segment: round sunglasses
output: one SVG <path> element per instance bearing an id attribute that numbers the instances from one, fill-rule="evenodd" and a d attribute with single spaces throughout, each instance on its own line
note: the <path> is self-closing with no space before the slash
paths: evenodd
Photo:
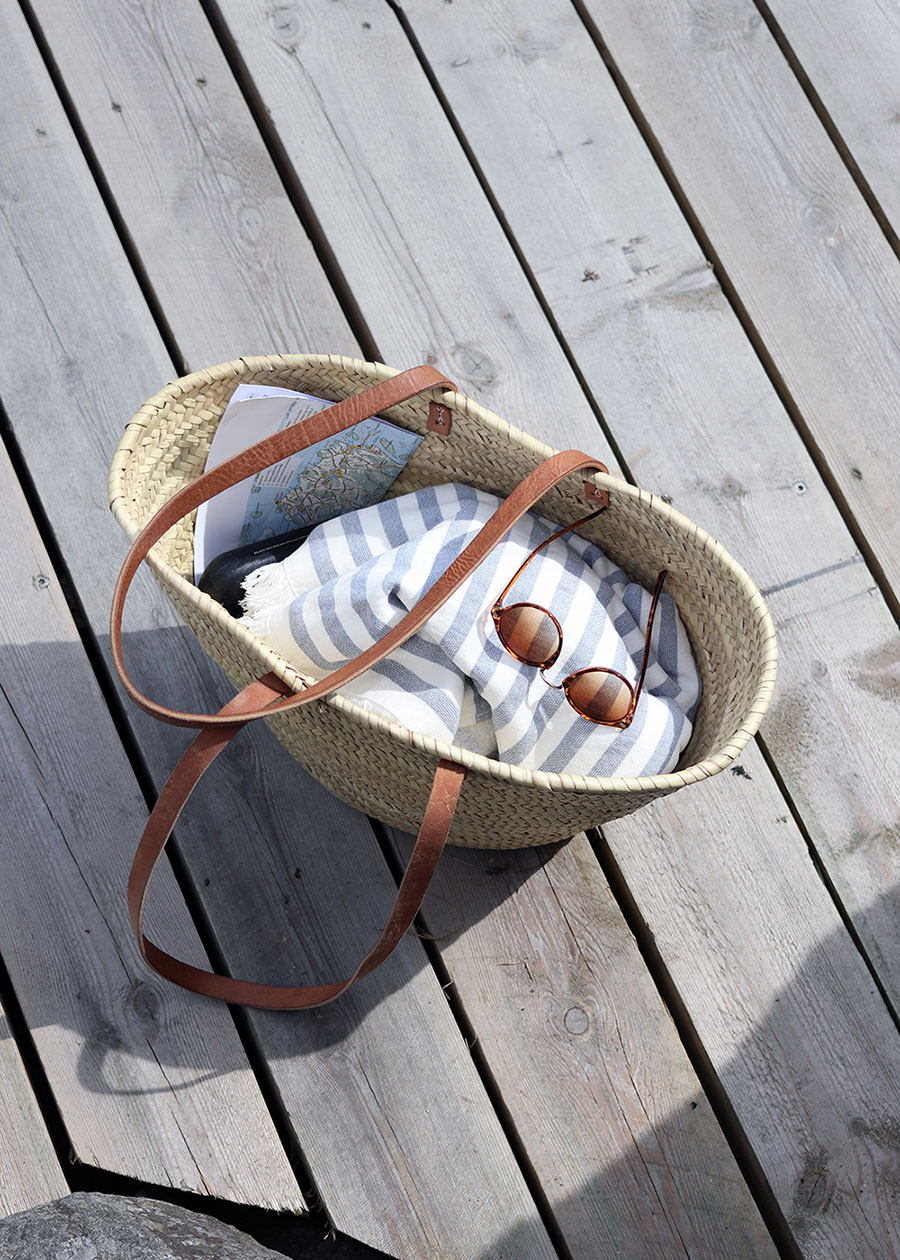
<path id="1" fill-rule="evenodd" d="M 617 671 L 604 667 L 592 666 L 570 673 L 559 685 L 548 681 L 544 672 L 556 662 L 562 649 L 563 631 L 557 619 L 549 610 L 538 604 L 522 602 L 504 606 L 504 600 L 517 579 L 535 556 L 557 538 L 597 517 L 606 508 L 602 508 L 554 533 L 531 552 L 494 603 L 491 613 L 498 636 L 505 650 L 520 662 L 538 668 L 545 683 L 554 689 L 563 691 L 568 702 L 581 716 L 592 722 L 624 729 L 631 724 L 641 692 L 648 663 L 652 628 L 660 593 L 668 571 L 663 569 L 657 577 L 646 628 L 643 658 L 636 687 Z"/>

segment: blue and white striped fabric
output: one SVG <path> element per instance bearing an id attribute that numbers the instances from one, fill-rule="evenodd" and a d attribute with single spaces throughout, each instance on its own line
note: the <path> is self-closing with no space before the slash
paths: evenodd
<path id="1" fill-rule="evenodd" d="M 625 731 L 588 722 L 569 706 L 562 692 L 547 686 L 537 669 L 518 663 L 499 643 L 490 613 L 493 602 L 530 552 L 559 527 L 531 512 L 522 518 L 477 570 L 408 642 L 340 692 L 346 697 L 409 728 L 531 769 L 580 775 L 637 776 L 663 773 L 672 768 L 689 739 L 700 693 L 699 675 L 673 601 L 663 590 L 654 627 L 652 654 L 634 720 Z M 376 642 L 411 609 L 490 518 L 501 500 L 455 482 L 410 493 L 322 523 L 290 558 L 252 573 L 245 583 L 245 625 L 306 675 L 323 678 Z M 613 668 L 635 682 L 640 667 L 651 596 L 590 542 L 568 533 L 537 556 L 516 583 L 506 602 L 533 601 L 551 609 L 565 631 L 561 655 L 547 675 L 555 683 L 579 668 L 596 665 Z"/>

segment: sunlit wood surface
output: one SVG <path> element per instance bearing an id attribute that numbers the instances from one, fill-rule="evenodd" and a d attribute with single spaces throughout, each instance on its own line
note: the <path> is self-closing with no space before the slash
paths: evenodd
<path id="1" fill-rule="evenodd" d="M 324 1211 L 336 1231 L 402 1260 L 755 1260 L 777 1256 L 869 1260 L 900 1256 L 900 906 L 900 639 L 900 421 L 900 96 L 900 13 L 873 0 L 708 0 L 135 0 L 0 0 L 0 489 L 4 509 L 0 569 L 0 964 L 0 1216 L 64 1195 L 77 1166 L 281 1212 Z M 447 852 L 421 918 L 421 932 L 340 1003 L 305 1015 L 234 1011 L 176 990 L 144 969 L 128 932 L 124 880 L 148 807 L 186 738 L 125 708 L 111 674 L 106 616 L 125 542 L 106 509 L 106 471 L 119 434 L 142 401 L 182 372 L 248 354 L 301 351 L 354 354 L 402 367 L 433 361 L 478 401 L 555 446 L 585 448 L 719 537 L 762 588 L 779 633 L 779 683 L 759 739 L 732 770 L 554 851 Z M 178 826 L 177 869 L 163 872 L 151 911 L 154 935 L 193 960 L 288 984 L 333 978 L 351 971 L 384 918 L 409 841 L 356 814 L 311 781 L 265 731 L 251 731 L 229 750 Z M 149 580 L 135 591 L 125 647 L 146 690 L 181 708 L 217 709 L 229 691 Z"/>

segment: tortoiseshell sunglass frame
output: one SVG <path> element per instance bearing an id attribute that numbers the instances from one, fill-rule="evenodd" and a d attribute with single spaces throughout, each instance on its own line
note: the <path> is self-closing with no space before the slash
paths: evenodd
<path id="1" fill-rule="evenodd" d="M 542 680 L 554 690 L 562 690 L 568 703 L 579 715 L 596 724 L 625 729 L 630 725 L 633 719 L 643 686 L 649 658 L 652 630 L 660 594 L 668 571 L 663 568 L 657 577 L 646 628 L 643 658 L 636 687 L 623 675 L 608 667 L 590 666 L 567 675 L 560 684 L 554 684 L 545 677 L 545 673 L 558 659 L 563 643 L 563 631 L 557 618 L 542 605 L 524 601 L 505 606 L 503 602 L 516 581 L 535 556 L 552 542 L 566 533 L 575 530 L 601 514 L 606 508 L 601 508 L 552 534 L 534 549 L 518 569 L 492 606 L 491 614 L 498 637 L 505 650 L 519 662 L 540 669 Z M 516 653 L 504 637 L 501 627 L 503 614 L 517 608 L 532 608 L 544 614 L 555 626 L 558 638 L 556 649 L 542 662 L 533 661 Z M 576 680 L 589 673 L 602 673 L 610 675 L 625 684 L 631 694 L 630 706 L 624 716 L 613 720 L 594 716 L 584 711 L 571 697 L 570 690 Z"/>

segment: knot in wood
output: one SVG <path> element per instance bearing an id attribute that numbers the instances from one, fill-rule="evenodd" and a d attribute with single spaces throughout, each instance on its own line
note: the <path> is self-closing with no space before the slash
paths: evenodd
<path id="1" fill-rule="evenodd" d="M 590 1022 L 588 1015 L 584 1008 L 579 1005 L 575 1005 L 566 1012 L 564 1019 L 564 1024 L 568 1032 L 573 1035 L 582 1035 L 588 1030 Z"/>

